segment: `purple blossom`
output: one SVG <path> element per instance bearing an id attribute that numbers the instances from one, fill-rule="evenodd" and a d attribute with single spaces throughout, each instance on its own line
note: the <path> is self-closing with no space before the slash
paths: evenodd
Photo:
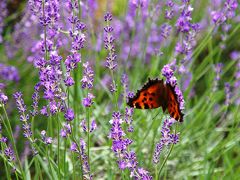
<path id="1" fill-rule="evenodd" d="M 47 145 L 52 144 L 53 141 L 52 137 L 47 137 L 46 135 L 46 131 L 44 130 L 42 131 L 41 132 L 41 137 L 43 142 Z"/>
<path id="2" fill-rule="evenodd" d="M 33 108 L 31 112 L 30 112 L 32 116 L 36 116 L 38 113 L 38 109 L 39 95 L 39 89 L 38 88 L 39 84 L 38 83 L 35 87 L 35 90 L 32 96 L 32 98 L 33 102 L 31 106 L 33 107 L 31 108 Z"/>
<path id="3" fill-rule="evenodd" d="M 13 94 L 14 98 L 15 98 L 17 107 L 22 121 L 26 121 L 28 120 L 25 115 L 24 113 L 26 112 L 26 105 L 25 105 L 23 100 L 22 98 L 22 94 L 21 92 L 17 92 Z"/>
<path id="4" fill-rule="evenodd" d="M 7 157 L 9 161 L 14 161 L 15 160 L 15 156 L 14 152 L 11 147 L 8 147 L 4 149 L 4 153 L 6 157 Z"/>
<path id="5" fill-rule="evenodd" d="M 90 93 L 89 92 L 86 98 L 83 98 L 82 103 L 85 107 L 89 107 L 93 104 L 93 100 L 94 96 Z"/>
<path id="6" fill-rule="evenodd" d="M 89 62 L 87 62 L 83 64 L 83 68 L 84 68 L 83 72 L 83 76 L 81 80 L 83 90 L 85 88 L 92 89 L 93 87 L 94 76 L 94 72 L 90 66 L 89 67 Z"/>
<path id="7" fill-rule="evenodd" d="M 74 111 L 70 108 L 69 108 L 66 110 L 66 114 L 65 112 L 64 117 L 68 122 L 73 120 L 75 116 L 74 115 Z"/>
<path id="8" fill-rule="evenodd" d="M 68 73 L 67 76 L 65 80 L 64 81 L 65 85 L 69 87 L 75 84 L 75 82 L 72 77 L 71 77 Z"/>
<path id="9" fill-rule="evenodd" d="M 60 136 L 64 138 L 68 137 L 72 132 L 72 129 L 70 124 L 69 123 L 65 123 L 63 127 L 64 128 L 60 130 Z"/>
<path id="10" fill-rule="evenodd" d="M 84 176 L 86 179 L 92 179 L 92 175 L 90 173 L 90 168 L 88 162 L 88 156 L 86 154 L 86 144 L 84 140 L 82 139 L 80 139 L 80 146 L 78 146 L 74 141 L 71 145 L 70 150 L 76 153 L 77 153 L 79 158 L 81 157 L 82 163 L 82 168 Z"/>
<path id="11" fill-rule="evenodd" d="M 104 19 L 107 23 L 108 22 L 112 21 L 112 14 L 108 12 L 104 15 Z"/>
<path id="12" fill-rule="evenodd" d="M 77 35 L 73 38 L 72 46 L 72 50 L 74 51 L 78 51 L 83 48 L 84 48 L 84 44 L 86 40 L 85 37 L 86 36 L 82 33 L 81 33 Z"/>
<path id="13" fill-rule="evenodd" d="M 49 116 L 49 115 L 48 111 L 47 106 L 43 106 L 41 110 L 40 111 L 41 114 L 45 116 Z"/>
<path id="14" fill-rule="evenodd" d="M 67 71 L 68 71 L 72 70 L 76 68 L 78 63 L 81 62 L 81 54 L 80 54 L 76 52 L 71 55 L 67 56 L 67 59 L 65 60 L 65 64 Z"/>
<path id="15" fill-rule="evenodd" d="M 165 38 L 168 38 L 171 32 L 172 28 L 172 26 L 166 23 L 164 23 L 161 27 L 161 36 Z"/>
<path id="16" fill-rule="evenodd" d="M 85 119 L 81 121 L 80 125 L 85 133 L 86 132 L 88 131 L 87 128 L 86 124 L 86 120 Z"/>
<path id="17" fill-rule="evenodd" d="M 94 131 L 97 127 L 97 125 L 95 120 L 92 120 L 90 128 L 90 133 Z"/>
<path id="18" fill-rule="evenodd" d="M 225 22 L 227 18 L 226 17 L 224 13 L 220 11 L 221 12 L 217 11 L 212 11 L 211 13 L 212 19 L 215 24 L 221 24 Z"/>
<path id="19" fill-rule="evenodd" d="M 0 104 L 6 104 L 8 100 L 8 98 L 4 93 L 0 91 Z"/>
<path id="20" fill-rule="evenodd" d="M 121 126 L 125 122 L 121 119 L 121 115 L 120 112 L 114 112 L 110 121 L 110 123 L 112 126 L 108 137 L 112 139 L 112 146 L 111 148 L 115 154 L 115 156 L 119 159 L 117 160 L 119 168 L 119 169 L 123 170 L 127 168 L 130 170 L 131 174 L 130 176 L 134 178 L 139 179 L 141 176 L 141 179 L 152 179 L 148 172 L 138 166 L 138 164 L 135 153 L 132 151 L 128 152 L 128 146 L 134 142 L 131 139 L 125 138 L 126 135 Z M 130 114 L 132 113 L 130 112 L 126 112 Z"/>
<path id="21" fill-rule="evenodd" d="M 88 129 L 86 124 L 86 120 L 85 119 L 81 121 L 80 125 L 82 129 L 84 132 L 88 132 Z M 94 120 L 92 120 L 90 126 L 90 130 L 89 131 L 90 133 L 94 131 L 97 127 L 96 121 Z"/>
<path id="22" fill-rule="evenodd" d="M 175 134 L 176 133 L 171 133 L 170 127 L 176 122 L 174 118 L 170 118 L 172 119 L 167 119 L 165 120 L 161 131 L 162 137 L 158 143 L 156 144 L 153 159 L 153 161 L 156 165 L 159 161 L 159 158 L 162 151 L 165 146 L 167 146 L 167 147 L 172 144 L 176 144 L 179 140 L 179 133 Z"/>
<path id="23" fill-rule="evenodd" d="M 165 65 L 162 69 L 162 75 L 166 77 L 167 81 L 168 83 L 169 81 L 169 79 L 173 76 L 173 72 L 174 73 L 169 64 Z"/>

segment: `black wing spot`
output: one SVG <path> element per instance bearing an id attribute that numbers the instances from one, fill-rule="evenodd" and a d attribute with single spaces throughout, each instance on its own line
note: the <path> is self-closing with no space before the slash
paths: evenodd
<path id="1" fill-rule="evenodd" d="M 144 103 L 144 107 L 145 109 L 149 109 L 149 107 L 147 103 Z"/>
<path id="2" fill-rule="evenodd" d="M 147 96 L 147 93 L 144 93 L 143 96 Z"/>
<path id="3" fill-rule="evenodd" d="M 140 103 L 135 103 L 136 108 L 140 108 L 142 107 L 138 104 Z"/>
<path id="4" fill-rule="evenodd" d="M 143 98 L 142 102 L 144 103 L 145 101 Z"/>
<path id="5" fill-rule="evenodd" d="M 144 96 L 143 100 L 146 101 L 147 100 Z"/>
<path id="6" fill-rule="evenodd" d="M 157 94 L 153 92 L 153 93 L 150 94 L 153 96 L 155 96 Z"/>
<path id="7" fill-rule="evenodd" d="M 154 100 L 150 97 L 149 100 L 150 101 Z"/>

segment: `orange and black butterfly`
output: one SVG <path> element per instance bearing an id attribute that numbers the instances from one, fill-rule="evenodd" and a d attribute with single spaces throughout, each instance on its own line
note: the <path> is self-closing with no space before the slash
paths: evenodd
<path id="1" fill-rule="evenodd" d="M 133 107 L 139 109 L 152 109 L 157 108 L 161 106 L 164 112 L 167 108 L 171 117 L 178 121 L 182 122 L 184 114 L 182 113 L 180 109 L 180 105 L 177 98 L 177 95 L 174 90 L 174 87 L 167 83 L 164 83 L 163 80 L 155 79 L 153 80 L 149 79 L 147 83 L 139 90 L 137 92 L 135 96 L 131 98 L 128 99 L 128 103 L 127 104 L 131 107 Z"/>

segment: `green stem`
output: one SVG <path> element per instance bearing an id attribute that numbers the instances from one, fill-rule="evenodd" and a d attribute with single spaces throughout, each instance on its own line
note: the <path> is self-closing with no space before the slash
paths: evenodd
<path id="1" fill-rule="evenodd" d="M 167 161 L 167 160 L 169 157 L 171 153 L 174 146 L 174 144 L 172 144 L 168 153 L 166 157 L 163 162 L 163 163 L 160 168 L 158 175 L 158 180 L 159 178 L 161 173 L 164 166 Z"/>
<path id="2" fill-rule="evenodd" d="M 8 165 L 4 159 L 4 164 L 5 170 L 7 177 L 7 179 L 11 179 L 9 174 L 9 170 Z M 2 142 L 1 145 L 2 152 L 4 152 L 4 148 Z M 0 135 L 1 135 L 1 134 L 0 133 Z"/>
<path id="3" fill-rule="evenodd" d="M 168 153 L 161 166 L 157 177 L 159 179 L 161 173 L 163 168 L 169 157 L 173 149 L 174 145 L 175 144 L 172 144 Z M 176 125 L 176 129 L 175 127 L 174 133 L 176 136 L 178 125 L 177 123 Z"/>
<path id="4" fill-rule="evenodd" d="M 60 124 L 59 119 L 57 114 L 57 120 L 56 118 L 57 122 L 57 129 L 58 127 L 57 138 L 58 143 L 57 147 L 58 155 L 57 154 L 58 158 L 57 156 L 58 162 L 58 178 L 61 179 L 60 168 L 61 168 L 60 163 L 61 165 L 60 158 Z"/>
<path id="5" fill-rule="evenodd" d="M 87 121 L 88 125 L 87 123 L 88 129 L 87 133 L 88 139 L 88 163 L 90 168 L 90 115 L 89 108 L 91 107 L 87 108 Z"/>
<path id="6" fill-rule="evenodd" d="M 23 179 L 26 179 L 22 168 L 21 162 L 19 158 L 18 153 L 15 142 L 13 136 L 11 125 L 9 119 L 5 108 L 3 104 L 2 108 L 3 106 L 3 109 L 5 116 L 7 120 L 7 124 L 6 129 L 8 129 L 8 134 L 13 146 L 14 151 L 17 159 L 18 165 L 19 163 L 19 168 L 23 177 Z M 4 125 L 6 125 L 5 122 L 4 123 L 3 121 Z"/>

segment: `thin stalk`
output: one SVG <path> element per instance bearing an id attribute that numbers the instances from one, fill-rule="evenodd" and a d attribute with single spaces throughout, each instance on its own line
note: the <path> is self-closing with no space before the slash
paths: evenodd
<path id="1" fill-rule="evenodd" d="M 22 168 L 21 162 L 19 158 L 17 149 L 15 143 L 13 136 L 12 129 L 10 123 L 10 121 L 7 114 L 6 110 L 4 106 L 2 106 L 3 108 L 4 113 L 7 120 L 7 126 L 9 127 L 7 127 L 9 131 L 9 136 L 12 143 L 13 147 L 17 160 L 18 164 L 19 164 L 19 168 L 23 177 L 23 179 L 26 179 Z M 4 124 L 5 126 L 5 123 Z"/>
<path id="2" fill-rule="evenodd" d="M 161 173 L 164 166 L 172 151 L 174 146 L 174 144 L 172 144 L 168 153 L 166 157 L 163 162 L 163 163 L 160 168 L 158 175 L 157 179 L 158 178 L 159 179 Z"/>
<path id="3" fill-rule="evenodd" d="M 116 85 L 116 83 L 114 79 L 113 70 L 110 70 L 112 81 L 114 89 L 115 88 L 117 88 Z M 114 94 L 114 98 L 116 109 L 120 109 L 118 107 L 117 95 L 115 91 Z"/>
<path id="4" fill-rule="evenodd" d="M 58 165 L 58 178 L 62 179 L 61 178 L 60 169 L 61 168 L 60 163 L 61 165 L 60 158 L 60 124 L 59 119 L 57 114 L 57 120 L 56 118 L 57 122 L 57 127 L 58 131 L 57 132 L 57 142 L 58 140 L 57 149 L 58 155 L 57 153 Z"/>
<path id="5" fill-rule="evenodd" d="M 172 144 L 168 153 L 161 166 L 158 174 L 157 179 L 159 179 L 161 173 L 163 168 L 169 157 L 173 149 L 174 145 L 175 144 Z M 177 123 L 175 130 L 174 129 L 174 133 L 176 136 L 178 125 Z"/>
<path id="6" fill-rule="evenodd" d="M 34 161 L 38 174 L 39 172 L 39 179 L 42 180 L 43 180 L 42 173 L 42 172 L 40 168 L 39 163 L 36 156 L 34 157 Z"/>
<path id="7" fill-rule="evenodd" d="M 87 133 L 88 141 L 88 163 L 90 168 L 90 112 L 89 108 L 91 107 L 87 108 L 87 121 L 88 125 L 87 123 L 88 129 Z"/>
<path id="8" fill-rule="evenodd" d="M 9 174 L 9 170 L 8 165 L 4 159 L 4 164 L 5 170 L 7 177 L 7 179 L 11 179 L 10 175 Z M 3 153 L 4 151 L 3 144 L 1 142 L 1 147 Z"/>

